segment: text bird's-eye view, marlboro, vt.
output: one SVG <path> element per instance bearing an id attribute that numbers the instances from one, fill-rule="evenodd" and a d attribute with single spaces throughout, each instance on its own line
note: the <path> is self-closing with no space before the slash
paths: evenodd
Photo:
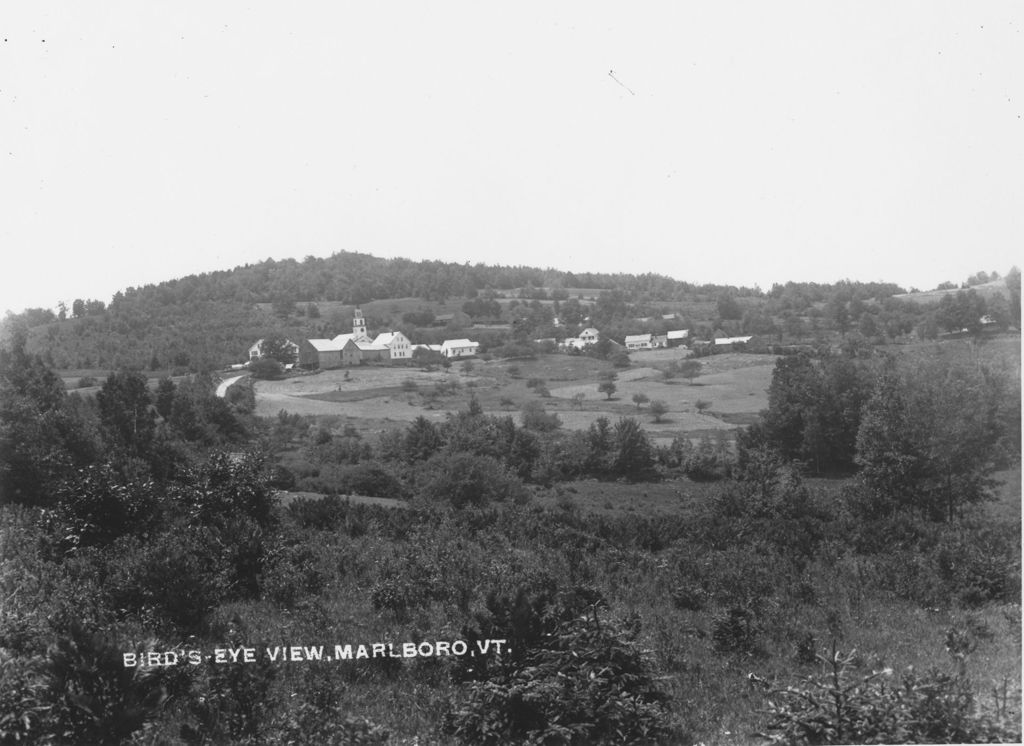
<path id="1" fill-rule="evenodd" d="M 1021 281 L 1024 64 L 1020 6 L 779 5 L 652 3 L 634 9 L 601 2 L 517 7 L 245 3 L 47 9 L 16 3 L 0 43 L 0 246 L 0 687 L 0 745 L 486 745 L 682 744 L 696 746 L 1021 742 Z"/>

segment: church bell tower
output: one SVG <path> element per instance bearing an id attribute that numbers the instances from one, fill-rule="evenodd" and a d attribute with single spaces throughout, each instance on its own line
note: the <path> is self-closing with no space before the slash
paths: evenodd
<path id="1" fill-rule="evenodd" d="M 354 339 L 359 340 L 368 340 L 365 320 L 360 309 L 356 307 L 353 313 L 353 331 Z"/>

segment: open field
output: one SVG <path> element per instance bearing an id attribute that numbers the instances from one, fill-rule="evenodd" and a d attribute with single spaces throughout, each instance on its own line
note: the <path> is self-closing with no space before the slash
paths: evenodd
<path id="1" fill-rule="evenodd" d="M 527 401 L 542 401 L 547 411 L 557 413 L 566 429 L 585 429 L 599 417 L 635 416 L 659 443 L 680 435 L 691 437 L 731 430 L 751 422 L 767 404 L 767 391 L 775 358 L 771 356 L 734 353 L 704 358 L 702 374 L 691 383 L 678 378 L 665 381 L 659 368 L 685 354 L 678 350 L 663 350 L 637 355 L 638 361 L 646 364 L 617 372 L 616 391 L 610 399 L 598 390 L 600 372 L 612 369 L 605 362 L 583 356 L 543 355 L 533 360 L 490 362 L 474 360 L 469 370 L 462 370 L 463 363 L 455 362 L 449 370 L 426 371 L 409 367 L 366 367 L 333 370 L 276 381 L 261 381 L 256 384 L 257 415 L 274 416 L 281 410 L 304 415 L 337 415 L 357 420 L 409 422 L 421 415 L 440 422 L 448 412 L 466 408 L 472 395 L 489 414 L 517 413 Z M 635 393 L 666 402 L 669 412 L 656 424 L 645 406 L 638 409 L 631 400 Z M 531 379 L 543 379 L 551 395 L 544 398 L 526 384 Z M 436 385 L 455 384 L 454 391 L 434 395 Z M 705 413 L 697 412 L 697 400 L 711 402 Z M 576 405 L 572 397 L 583 393 L 583 401 Z"/>
<path id="2" fill-rule="evenodd" d="M 921 304 L 939 303 L 945 295 L 956 295 L 962 288 L 955 288 L 948 290 L 936 290 L 913 293 L 899 294 L 893 296 L 894 299 Z M 987 299 L 997 295 L 1008 296 L 1006 281 L 1001 279 L 995 281 L 982 284 L 962 290 L 974 290 L 979 295 Z"/>

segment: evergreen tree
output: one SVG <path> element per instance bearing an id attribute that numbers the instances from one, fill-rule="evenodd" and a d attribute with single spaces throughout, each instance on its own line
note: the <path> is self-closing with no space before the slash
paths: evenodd
<path id="1" fill-rule="evenodd" d="M 632 418 L 621 418 L 614 427 L 614 451 L 613 472 L 620 476 L 636 477 L 650 468 L 652 464 L 652 451 L 649 440 L 637 421 Z"/>

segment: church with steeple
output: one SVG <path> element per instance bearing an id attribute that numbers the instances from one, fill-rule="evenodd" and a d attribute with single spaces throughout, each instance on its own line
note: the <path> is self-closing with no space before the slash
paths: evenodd
<path id="1" fill-rule="evenodd" d="M 364 363 L 386 363 L 397 360 L 407 360 L 412 358 L 413 346 L 408 338 L 399 331 L 379 333 L 372 341 L 368 334 L 366 321 L 360 308 L 353 309 L 352 332 L 338 335 L 332 339 L 307 339 L 300 348 L 299 361 L 304 368 L 317 367 L 324 369 L 356 365 Z"/>

